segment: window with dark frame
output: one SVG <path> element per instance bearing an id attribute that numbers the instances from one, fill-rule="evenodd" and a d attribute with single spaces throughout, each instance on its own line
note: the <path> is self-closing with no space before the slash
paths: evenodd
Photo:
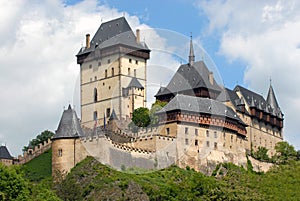
<path id="1" fill-rule="evenodd" d="M 98 101 L 98 97 L 97 88 L 94 88 L 94 102 L 97 102 Z"/>
<path id="2" fill-rule="evenodd" d="M 110 112 L 111 112 L 109 107 L 108 109 L 107 107 L 106 112 L 106 117 L 110 117 Z"/>

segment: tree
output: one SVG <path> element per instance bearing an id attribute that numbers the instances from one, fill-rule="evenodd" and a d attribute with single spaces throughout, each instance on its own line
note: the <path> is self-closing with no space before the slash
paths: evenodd
<path id="1" fill-rule="evenodd" d="M 31 146 L 33 147 L 39 145 L 40 143 L 45 144 L 43 143 L 54 135 L 54 133 L 48 130 L 46 130 L 44 131 L 38 135 L 37 134 L 36 138 L 29 141 L 29 146 L 24 146 L 22 150 L 23 150 L 23 152 L 27 151 L 30 145 Z"/>
<path id="2" fill-rule="evenodd" d="M 276 154 L 274 155 L 274 159 L 276 163 L 286 163 L 290 160 L 295 160 L 297 156 L 297 152 L 295 151 L 294 147 L 287 142 L 283 141 L 284 142 L 278 142 L 275 146 Z"/>
<path id="3" fill-rule="evenodd" d="M 139 127 L 147 127 L 150 123 L 149 109 L 147 108 L 140 107 L 140 108 L 135 109 L 132 115 L 132 120 L 135 125 Z"/>
<path id="4" fill-rule="evenodd" d="M 268 153 L 268 149 L 264 147 L 258 147 L 258 150 L 257 151 L 253 153 L 253 157 L 259 160 L 264 161 L 269 161 L 270 159 L 268 156 L 267 151 Z"/>
<path id="5" fill-rule="evenodd" d="M 20 173 L 20 168 L 17 166 L 6 167 L 6 166 L 0 163 L 0 199 L 3 200 L 29 200 L 29 195 L 28 184 L 22 176 L 21 171 Z"/>
<path id="6" fill-rule="evenodd" d="M 156 102 L 152 104 L 152 106 L 150 112 L 151 125 L 156 125 L 158 122 L 158 116 L 156 115 L 156 111 L 157 112 L 163 108 L 167 103 L 168 102 L 159 101 L 161 100 L 156 100 Z"/>

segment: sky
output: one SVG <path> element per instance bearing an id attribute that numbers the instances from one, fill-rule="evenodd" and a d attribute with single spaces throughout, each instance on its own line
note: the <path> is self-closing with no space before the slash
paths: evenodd
<path id="1" fill-rule="evenodd" d="M 0 1 L 0 89 L 1 93 L 0 106 L 0 143 L 7 146 L 12 155 L 16 156 L 22 153 L 22 147 L 38 134 L 47 129 L 52 131 L 56 130 L 64 108 L 69 104 L 73 105 L 79 114 L 79 67 L 76 63 L 76 55 L 84 43 L 86 33 L 94 34 L 102 23 L 118 17 L 125 16 L 133 30 L 140 28 L 143 39 L 152 50 L 148 67 L 150 71 L 149 86 L 148 101 L 151 102 L 158 87 L 167 83 L 180 64 L 186 62 L 188 54 L 188 43 L 191 33 L 193 38 L 197 60 L 204 58 L 208 63 L 215 76 L 227 87 L 232 89 L 238 84 L 248 88 L 266 97 L 271 80 L 278 102 L 285 116 L 284 127 L 284 139 L 300 150 L 300 141 L 298 125 L 300 117 L 300 81 L 298 77 L 300 70 L 300 1 L 294 0 L 287 1 L 279 0 L 252 1 L 242 0 L 170 0 L 161 1 L 155 0 L 118 0 L 103 1 L 97 0 L 34 0 L 28 1 L 20 0 Z"/>

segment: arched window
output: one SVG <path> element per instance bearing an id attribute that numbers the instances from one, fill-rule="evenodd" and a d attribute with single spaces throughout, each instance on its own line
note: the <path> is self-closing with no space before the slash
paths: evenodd
<path id="1" fill-rule="evenodd" d="M 97 102 L 98 100 L 97 88 L 94 88 L 94 102 Z"/>

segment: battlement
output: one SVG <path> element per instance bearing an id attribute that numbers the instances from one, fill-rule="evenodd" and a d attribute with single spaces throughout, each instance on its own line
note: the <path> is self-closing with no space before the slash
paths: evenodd
<path id="1" fill-rule="evenodd" d="M 30 148 L 22 154 L 24 155 L 19 155 L 17 159 L 16 159 L 14 163 L 17 164 L 24 164 L 37 157 L 47 151 L 51 148 L 52 142 L 50 138 L 49 139 L 43 142 L 32 148 Z"/>

